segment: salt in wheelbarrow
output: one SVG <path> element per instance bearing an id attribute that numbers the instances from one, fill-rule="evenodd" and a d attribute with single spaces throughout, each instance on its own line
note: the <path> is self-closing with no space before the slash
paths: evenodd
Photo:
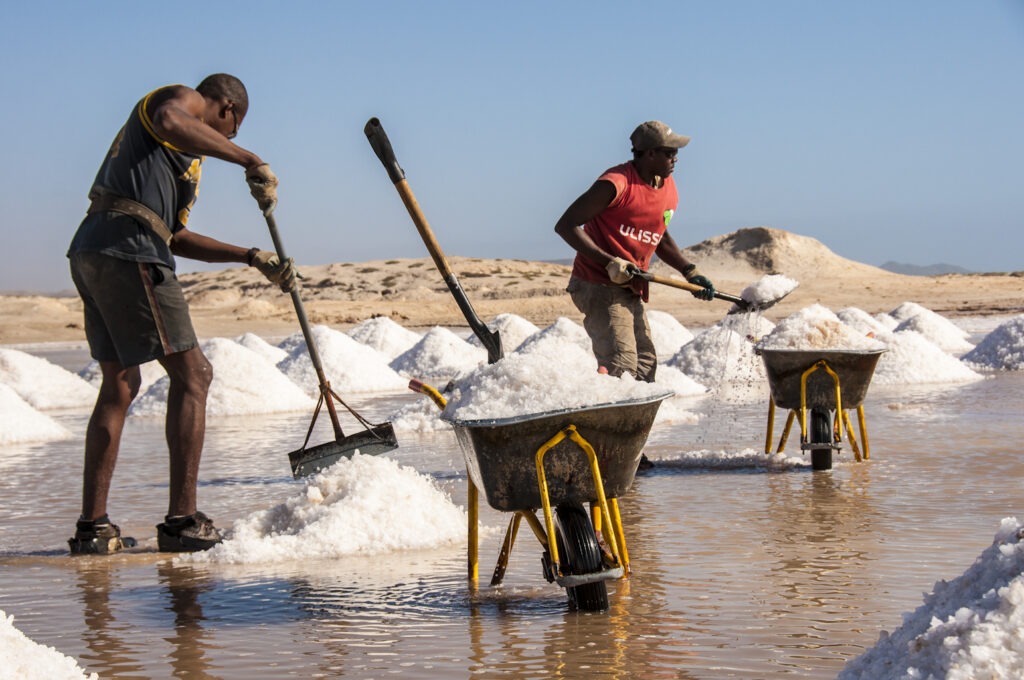
<path id="1" fill-rule="evenodd" d="M 765 452 L 770 455 L 775 406 L 791 409 L 776 452 L 782 452 L 794 420 L 799 416 L 801 428 L 801 449 L 811 453 L 812 470 L 827 470 L 831 468 L 833 452 L 839 452 L 844 425 L 848 433 L 855 460 L 862 459 L 847 409 L 857 409 L 864 460 L 870 458 L 863 403 L 878 360 L 885 349 L 869 350 L 817 350 L 771 349 L 755 346 L 755 352 L 761 356 L 765 366 L 770 390 L 769 411 Z"/>
<path id="2" fill-rule="evenodd" d="M 630 489 L 644 446 L 661 402 L 673 394 L 667 392 L 651 397 L 499 419 L 475 420 L 447 420 L 453 427 L 465 459 L 469 480 L 469 577 L 475 581 L 477 573 L 478 492 L 496 510 L 513 513 L 490 585 L 501 583 L 521 520 L 525 519 L 542 547 L 543 576 L 565 588 L 571 604 L 581 610 L 604 610 L 609 606 L 605 580 L 628 575 L 628 555 L 617 499 Z M 410 388 L 429 394 L 440 407 L 445 401 L 432 389 L 413 380 Z M 590 503 L 590 516 L 583 504 Z M 535 514 L 542 509 L 542 520 Z"/>

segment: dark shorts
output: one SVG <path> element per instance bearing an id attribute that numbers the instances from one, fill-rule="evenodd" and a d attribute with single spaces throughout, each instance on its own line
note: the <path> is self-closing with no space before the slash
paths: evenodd
<path id="1" fill-rule="evenodd" d="M 99 361 L 116 361 L 126 368 L 194 348 L 198 344 L 182 289 L 172 269 L 163 264 L 134 262 L 92 252 L 82 252 L 71 255 L 70 262 L 72 279 L 83 301 L 85 330 L 92 357 Z"/>

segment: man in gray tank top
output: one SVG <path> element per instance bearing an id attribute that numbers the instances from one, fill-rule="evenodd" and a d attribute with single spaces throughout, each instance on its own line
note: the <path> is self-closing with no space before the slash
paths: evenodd
<path id="1" fill-rule="evenodd" d="M 175 276 L 175 255 L 208 262 L 232 262 L 250 264 L 286 292 L 292 289 L 296 277 L 293 261 L 281 262 L 275 253 L 227 244 L 191 231 L 186 225 L 197 193 L 205 155 L 243 166 L 250 191 L 266 215 L 275 207 L 277 179 L 260 157 L 232 142 L 248 110 L 248 97 L 243 83 L 229 74 L 213 74 L 193 89 L 183 85 L 165 86 L 151 92 L 138 103 L 112 143 L 89 192 L 90 208 L 74 236 L 68 252 L 73 280 L 84 303 L 85 328 L 91 354 L 100 364 L 103 382 L 86 433 L 82 513 L 69 544 L 72 554 L 116 552 L 136 542 L 123 536 L 107 515 L 107 499 L 127 411 L 141 384 L 139 365 L 157 359 L 169 375 L 166 432 L 170 458 L 169 504 L 166 519 L 156 528 L 160 551 L 191 551 L 207 549 L 222 539 L 210 519 L 197 509 L 197 478 L 205 431 L 205 405 L 213 370 L 197 343 L 181 285 Z"/>

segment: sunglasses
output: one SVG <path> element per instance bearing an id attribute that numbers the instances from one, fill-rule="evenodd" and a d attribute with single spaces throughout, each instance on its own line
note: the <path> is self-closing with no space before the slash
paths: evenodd
<path id="1" fill-rule="evenodd" d="M 234 139 L 237 135 L 238 130 L 239 126 L 239 122 L 234 107 L 232 105 L 231 112 L 233 119 L 234 125 L 233 130 L 227 137 L 228 140 Z"/>
<path id="2" fill-rule="evenodd" d="M 678 149 L 674 148 L 661 147 L 656 150 L 667 158 L 671 159 L 677 157 L 678 153 Z"/>

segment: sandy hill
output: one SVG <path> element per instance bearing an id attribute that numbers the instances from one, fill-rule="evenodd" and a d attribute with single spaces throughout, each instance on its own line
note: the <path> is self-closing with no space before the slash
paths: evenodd
<path id="1" fill-rule="evenodd" d="M 688 257 L 699 265 L 719 289 L 736 294 L 765 274 L 781 273 L 799 281 L 801 286 L 766 315 L 776 320 L 817 301 L 834 310 L 853 305 L 871 313 L 887 312 L 909 299 L 947 316 L 1024 313 L 1024 273 L 981 275 L 904 276 L 838 256 L 816 239 L 776 229 L 756 226 L 712 238 L 684 249 Z M 405 326 L 424 328 L 436 325 L 465 325 L 464 319 L 430 257 L 299 267 L 304 279 L 301 293 L 311 322 L 328 324 L 343 329 L 374 315 L 386 315 Z M 564 264 L 518 260 L 448 257 L 449 263 L 481 318 L 488 320 L 503 312 L 516 313 L 541 326 L 561 316 L 581 318 L 564 291 L 571 267 Z M 181 275 L 199 335 L 233 337 L 249 330 L 269 337 L 290 334 L 298 329 L 290 298 L 268 283 L 252 268 L 232 267 L 214 272 Z M 82 339 L 81 305 L 77 298 L 50 298 L 35 296 L 0 296 L 0 344 Z M 699 302 L 686 292 L 652 283 L 650 307 L 674 314 L 687 326 L 713 325 L 729 308 L 728 302 Z M 676 274 L 663 263 L 655 263 L 654 272 L 664 275 Z"/>

